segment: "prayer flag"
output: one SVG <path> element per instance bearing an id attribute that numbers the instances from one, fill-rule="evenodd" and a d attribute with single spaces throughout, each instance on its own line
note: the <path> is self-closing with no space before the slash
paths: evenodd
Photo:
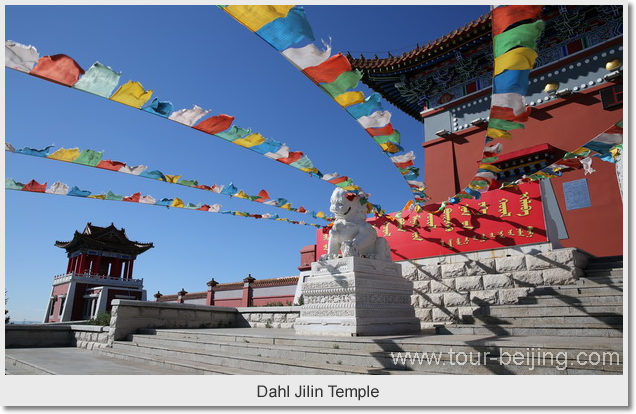
<path id="1" fill-rule="evenodd" d="M 327 92 L 330 96 L 335 97 L 344 93 L 348 90 L 357 87 L 359 82 L 362 77 L 362 73 L 357 70 L 342 73 L 337 79 L 330 83 L 324 84 L 320 87 Z"/>
<path id="2" fill-rule="evenodd" d="M 174 207 L 181 208 L 185 207 L 185 205 L 183 201 L 178 198 L 175 197 L 175 198 L 171 205 L 169 206 Z"/>
<path id="3" fill-rule="evenodd" d="M 493 76 L 496 76 L 507 70 L 529 70 L 533 69 L 538 55 L 537 52 L 532 49 L 525 47 L 520 47 L 511 50 L 494 59 L 494 69 Z"/>
<path id="4" fill-rule="evenodd" d="M 329 83 L 334 81 L 344 72 L 352 71 L 352 68 L 347 58 L 342 53 L 338 53 L 317 66 L 306 68 L 303 72 L 317 83 Z"/>
<path id="5" fill-rule="evenodd" d="M 68 185 L 58 181 L 51 185 L 45 192 L 51 194 L 65 195 L 68 193 L 69 189 Z"/>
<path id="6" fill-rule="evenodd" d="M 223 9 L 238 21 L 253 32 L 257 31 L 267 24 L 278 18 L 285 17 L 293 7 L 293 5 L 228 5 Z"/>
<path id="7" fill-rule="evenodd" d="M 52 146 L 48 146 L 43 149 L 39 150 L 28 147 L 27 147 L 20 149 L 15 150 L 16 153 L 35 156 L 44 157 L 48 157 L 49 155 L 50 148 L 54 147 Z"/>
<path id="8" fill-rule="evenodd" d="M 103 156 L 103 151 L 99 152 L 92 150 L 84 150 L 80 152 L 80 155 L 72 161 L 75 163 L 89 166 L 94 167 L 99 164 Z"/>
<path id="9" fill-rule="evenodd" d="M 118 171 L 122 173 L 125 173 L 133 175 L 140 175 L 140 173 L 146 170 L 148 166 L 140 165 L 136 166 L 132 166 L 124 165 Z"/>
<path id="10" fill-rule="evenodd" d="M 90 191 L 84 190 L 79 189 L 76 185 L 68 191 L 67 195 L 70 196 L 83 197 L 87 197 L 92 194 L 91 193 Z"/>
<path id="11" fill-rule="evenodd" d="M 383 110 L 380 102 L 381 98 L 380 94 L 376 92 L 367 97 L 363 103 L 358 104 L 347 107 L 346 109 L 353 117 L 357 119 L 363 116 L 368 116 L 376 111 Z"/>
<path id="12" fill-rule="evenodd" d="M 366 129 L 371 128 L 381 128 L 385 126 L 390 123 L 391 117 L 391 113 L 388 111 L 375 111 L 372 115 L 368 116 L 364 116 L 356 120 Z"/>
<path id="13" fill-rule="evenodd" d="M 237 139 L 233 141 L 233 143 L 244 147 L 249 148 L 257 146 L 264 143 L 267 139 L 258 133 L 254 133 L 243 138 Z"/>
<path id="14" fill-rule="evenodd" d="M 107 194 L 105 199 L 108 200 L 119 201 L 123 200 L 123 196 L 114 194 L 113 192 L 109 190 Z"/>
<path id="15" fill-rule="evenodd" d="M 198 106 L 194 105 L 193 109 L 183 109 L 176 111 L 169 115 L 168 119 L 172 120 L 179 123 L 189 126 L 193 126 L 196 122 L 204 116 L 211 112 L 210 110 L 204 110 Z"/>
<path id="16" fill-rule="evenodd" d="M 151 103 L 141 108 L 141 110 L 166 118 L 172 113 L 173 109 L 173 104 L 168 101 L 161 101 L 157 98 L 153 98 Z"/>
<path id="17" fill-rule="evenodd" d="M 5 187 L 6 189 L 15 190 L 21 190 L 25 185 L 25 184 L 17 182 L 10 178 L 5 178 Z"/>
<path id="18" fill-rule="evenodd" d="M 145 91 L 140 82 L 129 81 L 122 85 L 109 99 L 135 108 L 139 108 L 149 100 L 153 92 L 152 90 Z"/>
<path id="19" fill-rule="evenodd" d="M 198 124 L 192 127 L 193 128 L 212 135 L 219 133 L 228 129 L 231 125 L 235 117 L 222 114 L 217 116 L 213 116 L 202 121 Z"/>
<path id="20" fill-rule="evenodd" d="M 394 129 L 392 125 L 390 123 L 381 128 L 367 128 L 366 130 L 370 135 L 374 137 L 377 136 L 390 135 L 394 133 Z"/>
<path id="21" fill-rule="evenodd" d="M 265 25 L 254 32 L 280 52 L 298 43 L 305 38 L 311 41 L 314 40 L 313 32 L 308 22 L 303 8 L 299 6 L 295 6 L 290 10 L 287 16 L 278 18 Z"/>
<path id="22" fill-rule="evenodd" d="M 141 194 L 142 193 L 138 192 L 131 195 L 132 196 L 123 197 L 123 200 L 121 201 L 132 202 L 137 202 L 137 204 L 140 200 Z"/>
<path id="23" fill-rule="evenodd" d="M 494 77 L 493 82 L 493 94 L 515 93 L 520 95 L 525 96 L 528 88 L 529 80 L 529 74 L 530 70 L 507 70 Z"/>
<path id="24" fill-rule="evenodd" d="M 356 104 L 364 102 L 364 93 L 357 91 L 350 91 L 342 94 L 334 98 L 334 99 L 340 106 L 345 107 Z"/>
<path id="25" fill-rule="evenodd" d="M 101 160 L 96 166 L 96 167 L 113 171 L 119 171 L 126 164 L 118 161 L 106 160 Z"/>
<path id="26" fill-rule="evenodd" d="M 495 129 L 507 131 L 515 129 L 524 129 L 525 125 L 521 123 L 508 121 L 506 120 L 491 118 L 488 124 L 488 130 Z"/>
<path id="27" fill-rule="evenodd" d="M 61 54 L 56 54 L 58 55 L 44 56 L 39 59 L 36 65 L 28 74 L 35 76 L 67 86 L 71 86 L 77 82 L 80 75 L 85 73 L 78 63 L 68 56 Z"/>
<path id="28" fill-rule="evenodd" d="M 237 126 L 232 126 L 228 131 L 216 133 L 215 136 L 226 140 L 232 142 L 238 139 L 243 138 L 251 134 L 251 128 L 245 129 L 241 128 Z"/>
<path id="29" fill-rule="evenodd" d="M 154 171 L 144 171 L 139 174 L 139 176 L 159 180 L 166 181 L 166 179 L 164 175 L 161 171 L 157 170 L 152 170 Z"/>
<path id="30" fill-rule="evenodd" d="M 17 70 L 27 73 L 29 73 L 39 59 L 39 55 L 35 47 L 31 46 L 27 46 L 7 39 L 5 42 L 5 66 Z"/>
<path id="31" fill-rule="evenodd" d="M 504 32 L 508 27 L 517 22 L 527 20 L 536 20 L 540 18 L 543 6 L 539 5 L 514 5 L 510 6 L 506 6 L 495 8 L 492 12 L 492 36 L 494 37 Z"/>
<path id="32" fill-rule="evenodd" d="M 515 115 L 520 115 L 527 111 L 527 107 L 525 99 L 525 96 L 517 93 L 502 93 L 498 94 L 492 94 L 492 105 L 491 110 L 495 107 L 501 107 L 508 108 L 512 109 Z"/>
<path id="33" fill-rule="evenodd" d="M 67 149 L 61 148 L 56 151 L 48 156 L 47 158 L 52 159 L 68 162 L 72 162 L 79 157 L 80 153 L 79 148 Z"/>
<path id="34" fill-rule="evenodd" d="M 81 90 L 106 98 L 110 97 L 119 82 L 121 72 L 117 73 L 113 69 L 98 62 L 95 62 L 89 69 L 72 87 L 76 89 Z"/>
<path id="35" fill-rule="evenodd" d="M 309 44 L 301 48 L 289 48 L 281 52 L 284 57 L 286 58 L 301 71 L 306 68 L 319 65 L 328 59 L 331 53 L 331 45 L 324 44 L 327 49 L 323 51 L 319 49 L 313 44 Z"/>
<path id="36" fill-rule="evenodd" d="M 524 47 L 536 50 L 537 44 L 537 40 L 541 34 L 545 26 L 545 22 L 538 20 L 534 22 L 521 25 L 504 32 L 494 37 L 493 44 L 494 57 L 496 58 L 510 50 L 517 47 Z"/>

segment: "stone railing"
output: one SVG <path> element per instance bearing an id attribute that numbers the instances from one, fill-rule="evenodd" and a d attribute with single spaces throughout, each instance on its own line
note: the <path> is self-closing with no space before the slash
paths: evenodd
<path id="1" fill-rule="evenodd" d="M 488 252 L 492 257 L 482 257 L 459 254 L 402 262 L 403 276 L 413 282 L 414 291 L 411 299 L 417 316 L 420 320 L 422 328 L 429 328 L 439 324 L 460 322 L 467 317 L 487 313 L 488 307 L 494 305 L 517 304 L 520 297 L 526 296 L 538 287 L 573 284 L 583 275 L 589 256 L 573 247 L 549 251 L 539 251 L 525 254 L 507 249 Z"/>
<path id="2" fill-rule="evenodd" d="M 238 313 L 237 318 L 237 327 L 266 328 L 293 329 L 295 320 L 300 316 L 300 306 L 275 306 L 269 307 L 265 306 L 263 307 L 241 307 L 237 308 Z"/>
<path id="3" fill-rule="evenodd" d="M 133 333 L 139 329 L 148 328 L 168 329 L 175 328 L 219 328 L 236 327 L 237 308 L 200 305 L 194 305 L 174 303 L 140 301 L 116 299 L 112 301 L 111 321 L 109 335 L 109 344 L 116 340 L 124 340 L 128 334 Z"/>
<path id="4" fill-rule="evenodd" d="M 143 287 L 143 279 L 128 279 L 88 273 L 83 273 L 69 272 L 71 273 L 54 276 L 53 285 L 57 285 L 69 282 L 72 280 L 76 281 L 94 283 L 98 283 L 101 281 L 108 281 L 108 285 L 111 286 L 116 285 L 134 287 Z"/>
<path id="5" fill-rule="evenodd" d="M 71 325 L 72 334 L 73 336 L 71 346 L 88 349 L 103 348 L 108 347 L 109 332 L 110 328 L 106 326 L 82 325 Z"/>
<path id="6" fill-rule="evenodd" d="M 5 324 L 5 348 L 36 348 L 59 347 L 78 347 L 90 349 L 98 348 L 107 346 L 109 327 L 103 326 L 86 325 L 84 321 L 78 321 L 67 323 L 25 324 Z"/>

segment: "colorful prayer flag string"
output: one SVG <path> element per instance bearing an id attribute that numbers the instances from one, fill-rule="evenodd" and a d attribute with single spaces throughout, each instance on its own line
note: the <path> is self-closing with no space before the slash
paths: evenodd
<path id="1" fill-rule="evenodd" d="M 400 131 L 395 130 L 390 121 L 392 113 L 383 110 L 378 92 L 366 98 L 362 92 L 354 91 L 362 77 L 361 71 L 353 70 L 347 57 L 340 53 L 330 57 L 331 47 L 325 44 L 326 50 L 322 50 L 311 43 L 299 48 L 291 48 L 304 40 L 314 41 L 313 32 L 301 6 L 249 6 L 234 5 L 220 7 L 227 13 L 275 48 L 287 59 L 329 95 L 353 117 L 367 132 L 393 162 L 407 182 L 417 203 L 421 206 L 430 199 L 426 194 L 426 185 L 419 178 L 419 169 L 413 166 L 414 155 L 412 151 L 406 152 L 401 145 Z M 407 157 L 406 161 L 394 161 L 395 156 L 399 159 Z"/>
<path id="2" fill-rule="evenodd" d="M 5 42 L 5 66 L 20 72 L 35 76 L 52 82 L 96 95 L 176 122 L 251 150 L 271 159 L 285 164 L 351 192 L 358 193 L 360 187 L 354 184 L 351 178 L 337 174 L 323 174 L 302 151 L 293 151 L 285 144 L 253 132 L 250 128 L 243 128 L 233 124 L 234 116 L 222 114 L 203 119 L 211 112 L 194 105 L 192 109 L 174 110 L 172 103 L 168 101 L 160 101 L 157 97 L 150 101 L 153 91 L 145 89 L 140 82 L 129 81 L 117 88 L 121 73 L 116 72 L 111 68 L 96 61 L 86 73 L 71 57 L 62 54 L 40 57 L 35 47 L 23 45 L 9 40 Z M 302 22 L 303 13 L 294 10 L 289 20 L 261 32 L 267 39 L 277 39 L 278 44 L 285 44 L 286 39 L 285 31 L 288 23 L 296 26 L 296 22 Z M 271 8 L 271 15 L 283 13 L 286 6 L 266 6 Z M 250 25 L 256 27 L 253 21 Z"/>
<path id="3" fill-rule="evenodd" d="M 617 159 L 618 155 L 622 153 L 623 139 L 623 122 L 621 120 L 591 140 L 571 152 L 566 153 L 561 159 L 544 168 L 537 172 L 516 181 L 503 183 L 501 187 L 509 187 L 533 181 L 561 176 L 563 172 L 570 170 L 583 168 L 587 176 L 595 171 L 591 166 L 593 158 L 598 158 L 606 162 L 615 163 Z"/>
<path id="4" fill-rule="evenodd" d="M 157 170 L 150 170 L 144 165 L 130 166 L 123 162 L 104 159 L 104 151 L 82 150 L 77 148 L 67 149 L 61 148 L 50 154 L 52 146 L 39 150 L 28 147 L 16 150 L 11 144 L 5 142 L 5 150 L 12 153 L 35 156 L 46 159 L 63 161 L 86 166 L 124 173 L 132 175 L 203 190 L 260 203 L 304 214 L 310 214 L 315 218 L 319 218 L 329 221 L 333 220 L 321 212 L 307 211 L 304 207 L 294 208 L 286 198 L 271 198 L 268 192 L 263 189 L 256 195 L 249 195 L 236 187 L 231 183 L 227 186 L 214 184 L 210 186 L 199 184 L 199 180 L 184 180 L 181 175 L 169 175 Z"/>
<path id="5" fill-rule="evenodd" d="M 537 41 L 546 25 L 541 19 L 542 5 L 513 5 L 495 7 L 492 12 L 492 28 L 494 61 L 492 103 L 483 153 L 477 172 L 466 188 L 443 203 L 437 212 L 442 211 L 447 204 L 455 204 L 466 198 L 479 199 L 483 193 L 493 189 L 501 188 L 502 184 L 495 179 L 501 170 L 494 165 L 503 149 L 503 144 L 494 140 L 512 139 L 511 130 L 525 128 L 524 123 L 528 120 L 530 109 L 524 100 L 528 87 L 530 70 L 534 68 L 537 56 Z"/>
<path id="6" fill-rule="evenodd" d="M 198 204 L 188 203 L 176 197 L 172 198 L 163 198 L 158 200 L 149 195 L 141 195 L 140 191 L 128 196 L 118 195 L 109 190 L 107 193 L 96 194 L 87 190 L 83 190 L 75 186 L 69 188 L 67 184 L 57 181 L 49 187 L 46 182 L 40 185 L 36 180 L 32 180 L 25 184 L 14 180 L 10 178 L 5 178 L 5 189 L 38 193 L 72 196 L 84 198 L 115 201 L 133 202 L 141 204 L 179 208 L 245 217 L 250 217 L 256 219 L 265 219 L 286 222 L 292 224 L 312 226 L 318 228 L 322 228 L 322 225 L 292 220 L 267 213 L 265 214 L 255 214 L 247 212 L 237 211 L 221 211 L 221 204 L 216 204 L 210 205 L 199 203 Z"/>

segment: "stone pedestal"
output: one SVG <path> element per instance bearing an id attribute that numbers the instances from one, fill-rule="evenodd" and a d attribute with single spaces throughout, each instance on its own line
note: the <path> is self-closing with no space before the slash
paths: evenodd
<path id="1" fill-rule="evenodd" d="M 311 275 L 303 285 L 304 304 L 301 309 L 300 316 L 295 322 L 295 330 L 297 334 L 350 336 L 367 335 L 390 335 L 420 332 L 420 323 L 411 304 L 412 283 L 403 278 L 401 265 L 395 263 L 356 257 L 346 257 L 312 264 Z"/>

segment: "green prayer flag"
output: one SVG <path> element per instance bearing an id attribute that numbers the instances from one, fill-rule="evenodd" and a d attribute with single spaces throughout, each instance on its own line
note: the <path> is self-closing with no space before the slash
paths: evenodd
<path id="1" fill-rule="evenodd" d="M 198 181 L 196 180 L 189 180 L 179 179 L 177 182 L 177 184 L 184 185 L 184 186 L 193 187 L 198 185 Z"/>
<path id="2" fill-rule="evenodd" d="M 362 77 L 362 73 L 358 70 L 343 72 L 335 81 L 326 84 L 320 85 L 330 96 L 335 97 L 340 95 L 344 93 L 348 90 L 357 87 L 359 82 Z"/>
<path id="3" fill-rule="evenodd" d="M 389 142 L 400 145 L 401 140 L 401 136 L 399 131 L 395 130 L 393 134 L 389 135 L 379 136 L 374 136 L 373 138 L 375 142 L 379 144 L 383 144 Z"/>
<path id="4" fill-rule="evenodd" d="M 525 129 L 525 125 L 521 123 L 491 118 L 489 122 L 488 127 L 506 131 L 516 129 Z"/>
<path id="5" fill-rule="evenodd" d="M 341 187 L 345 187 L 350 186 L 353 182 L 353 180 L 352 179 L 348 179 L 348 180 L 335 184 L 336 186 Z"/>
<path id="6" fill-rule="evenodd" d="M 94 167 L 98 165 L 101 160 L 103 156 L 104 151 L 98 152 L 91 150 L 83 150 L 77 158 L 72 162 L 75 163 Z"/>
<path id="7" fill-rule="evenodd" d="M 251 128 L 246 129 L 236 126 L 232 126 L 228 131 L 220 132 L 213 135 L 223 139 L 227 140 L 231 142 L 241 138 L 243 138 L 251 134 Z"/>
<path id="8" fill-rule="evenodd" d="M 107 194 L 105 199 L 108 200 L 122 201 L 123 200 L 123 196 L 112 193 L 113 192 L 109 190 Z"/>
<path id="9" fill-rule="evenodd" d="M 498 157 L 494 156 L 495 157 L 488 157 L 481 160 L 481 163 L 490 163 L 494 162 L 498 160 Z"/>
<path id="10" fill-rule="evenodd" d="M 499 57 L 508 51 L 516 47 L 525 47 L 536 50 L 537 46 L 537 40 L 541 34 L 545 26 L 544 21 L 540 20 L 534 21 L 536 22 L 521 25 L 512 29 L 506 31 L 494 37 L 493 53 L 495 58 Z"/>
<path id="11" fill-rule="evenodd" d="M 10 178 L 5 178 L 5 189 L 17 190 L 21 190 L 23 188 L 25 184 L 17 182 Z"/>

